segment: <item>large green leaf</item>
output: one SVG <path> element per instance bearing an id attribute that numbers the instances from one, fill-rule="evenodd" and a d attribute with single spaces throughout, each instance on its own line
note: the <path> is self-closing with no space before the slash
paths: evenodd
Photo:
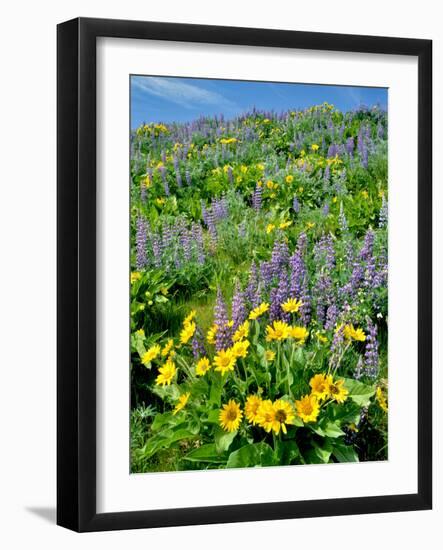
<path id="1" fill-rule="evenodd" d="M 269 466 L 278 464 L 278 461 L 271 447 L 263 442 L 246 445 L 235 451 L 230 454 L 227 464 L 228 468 L 248 467 L 259 466 Z"/>
<path id="2" fill-rule="evenodd" d="M 198 462 L 204 462 L 221 464 L 226 462 L 227 454 L 218 454 L 215 444 L 205 444 L 200 447 L 189 452 L 184 458 L 189 461 Z"/>
<path id="3" fill-rule="evenodd" d="M 349 392 L 349 396 L 354 402 L 362 407 L 368 407 L 371 397 L 375 394 L 376 388 L 375 386 L 370 386 L 356 380 L 352 379 L 345 379 L 345 387 Z"/>
<path id="4" fill-rule="evenodd" d="M 238 432 L 236 431 L 228 432 L 224 430 L 218 426 L 216 426 L 214 435 L 216 448 L 219 453 L 221 453 L 228 450 L 231 444 Z"/>
<path id="5" fill-rule="evenodd" d="M 331 422 L 326 420 L 319 424 L 310 426 L 311 429 L 316 433 L 321 436 L 326 437 L 336 438 L 344 435 L 344 433 L 336 422 Z"/>
<path id="6" fill-rule="evenodd" d="M 153 436 L 148 440 L 139 453 L 146 459 L 149 458 L 162 449 L 169 448 L 174 443 L 181 440 L 195 438 L 195 435 L 188 429 L 178 426 L 177 428 L 164 430 Z"/>
<path id="7" fill-rule="evenodd" d="M 349 445 L 345 445 L 344 442 L 340 441 L 335 443 L 332 453 L 336 459 L 340 462 L 360 462 L 357 454 L 353 447 Z"/>

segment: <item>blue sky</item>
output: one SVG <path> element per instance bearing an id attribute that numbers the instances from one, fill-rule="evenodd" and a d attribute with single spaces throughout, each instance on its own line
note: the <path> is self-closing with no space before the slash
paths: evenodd
<path id="1" fill-rule="evenodd" d="M 344 112 L 363 104 L 370 106 L 378 104 L 383 108 L 387 108 L 387 89 L 343 86 L 330 86 L 311 84 L 294 84 L 221 80 L 147 76 L 131 76 L 131 127 L 136 128 L 143 122 L 183 122 L 192 120 L 202 115 L 209 116 L 222 114 L 228 119 L 253 108 L 280 111 L 290 109 L 300 109 L 328 101 Z"/>

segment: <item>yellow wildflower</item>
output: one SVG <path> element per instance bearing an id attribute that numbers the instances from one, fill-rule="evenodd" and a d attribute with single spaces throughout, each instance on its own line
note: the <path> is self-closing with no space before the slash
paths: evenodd
<path id="1" fill-rule="evenodd" d="M 328 375 L 327 379 L 328 391 L 329 397 L 334 400 L 338 403 L 343 403 L 347 399 L 349 392 L 344 386 L 344 380 L 340 379 L 334 382 L 332 376 Z"/>
<path id="2" fill-rule="evenodd" d="M 288 324 L 282 321 L 274 321 L 272 325 L 268 325 L 266 328 L 266 341 L 268 342 L 276 340 L 279 341 L 286 339 L 290 336 L 290 328 Z"/>
<path id="3" fill-rule="evenodd" d="M 300 400 L 295 400 L 296 411 L 298 415 L 305 423 L 312 422 L 316 421 L 320 411 L 320 407 L 316 396 L 311 394 L 303 396 Z"/>
<path id="4" fill-rule="evenodd" d="M 175 415 L 184 408 L 187 403 L 190 396 L 190 392 L 186 392 L 188 393 L 183 394 L 179 397 L 178 402 L 174 409 L 173 414 L 174 415 Z"/>
<path id="5" fill-rule="evenodd" d="M 167 357 L 170 352 L 174 344 L 173 339 L 169 339 L 168 341 L 162 349 L 161 353 L 163 357 Z"/>
<path id="6" fill-rule="evenodd" d="M 272 429 L 273 425 L 275 421 L 275 410 L 271 400 L 267 399 L 268 400 L 262 400 L 257 410 L 256 417 L 256 424 L 263 428 L 268 434 Z"/>
<path id="7" fill-rule="evenodd" d="M 266 233 L 268 234 L 272 232 L 275 228 L 275 225 L 271 223 L 266 226 Z"/>
<path id="8" fill-rule="evenodd" d="M 276 354 L 274 351 L 270 350 L 266 350 L 265 355 L 265 357 L 268 362 L 272 362 L 275 358 Z"/>
<path id="9" fill-rule="evenodd" d="M 130 278 L 131 284 L 132 284 L 141 279 L 142 276 L 140 272 L 131 272 L 131 276 Z"/>
<path id="10" fill-rule="evenodd" d="M 229 400 L 228 404 L 224 404 L 219 414 L 219 422 L 221 426 L 225 431 L 232 432 L 238 430 L 240 424 L 242 419 L 243 414 L 241 410 L 240 405 L 233 400 Z"/>
<path id="11" fill-rule="evenodd" d="M 387 413 L 388 411 L 388 405 L 386 397 L 381 388 L 381 387 L 378 386 L 376 390 L 376 399 L 380 407 L 383 411 Z"/>
<path id="12" fill-rule="evenodd" d="M 159 374 L 156 379 L 156 385 L 170 385 L 176 373 L 176 369 L 175 364 L 170 358 L 163 366 L 159 368 Z"/>
<path id="13" fill-rule="evenodd" d="M 303 305 L 301 301 L 297 301 L 297 299 L 293 298 L 291 298 L 282 304 L 281 303 L 281 307 L 285 313 L 294 313 L 298 312 L 300 307 Z"/>
<path id="14" fill-rule="evenodd" d="M 258 412 L 262 400 L 259 396 L 255 395 L 250 395 L 247 399 L 245 405 L 245 414 L 246 418 L 249 422 L 253 424 L 257 424 Z"/>
<path id="15" fill-rule="evenodd" d="M 291 425 L 295 417 L 293 410 L 290 404 L 286 400 L 279 399 L 273 403 L 274 413 L 274 421 L 272 427 L 273 431 L 278 435 L 281 430 L 285 435 L 287 432 L 286 424 Z"/>
<path id="16" fill-rule="evenodd" d="M 309 383 L 313 395 L 315 395 L 319 400 L 326 399 L 329 395 L 329 390 L 328 377 L 323 374 L 315 374 L 311 379 Z"/>
<path id="17" fill-rule="evenodd" d="M 349 324 L 344 326 L 343 330 L 343 334 L 345 338 L 363 342 L 366 338 L 364 331 L 360 328 L 354 328 L 353 324 Z"/>
<path id="18" fill-rule="evenodd" d="M 292 221 L 285 221 L 287 222 L 282 222 L 279 226 L 279 228 L 283 230 L 292 225 Z"/>
<path id="19" fill-rule="evenodd" d="M 196 315 L 196 311 L 195 310 L 191 310 L 191 312 L 187 315 L 183 321 L 183 326 L 185 326 L 185 327 L 194 319 Z"/>
<path id="20" fill-rule="evenodd" d="M 287 175 L 285 178 L 286 183 L 290 184 L 291 183 L 292 183 L 294 179 L 293 175 Z"/>
<path id="21" fill-rule="evenodd" d="M 196 328 L 196 324 L 192 321 L 184 326 L 184 327 L 180 333 L 180 341 L 182 344 L 186 344 L 191 339 L 195 332 Z"/>
<path id="22" fill-rule="evenodd" d="M 313 151 L 315 152 L 319 150 L 319 145 L 315 143 L 311 145 L 312 152 Z"/>
<path id="23" fill-rule="evenodd" d="M 143 355 L 141 359 L 142 363 L 145 365 L 149 363 L 156 358 L 157 358 L 161 351 L 160 345 L 156 344 L 149 348 Z"/>
<path id="24" fill-rule="evenodd" d="M 211 344 L 215 344 L 215 336 L 218 328 L 216 324 L 213 324 L 212 327 L 209 328 L 207 332 L 206 338 L 208 343 Z"/>
<path id="25" fill-rule="evenodd" d="M 217 354 L 214 359 L 215 370 L 221 372 L 222 375 L 224 375 L 228 372 L 234 370 L 236 359 L 235 355 L 233 353 L 232 348 L 227 350 L 220 350 Z"/>
<path id="26" fill-rule="evenodd" d="M 249 315 L 249 319 L 254 320 L 269 310 L 269 304 L 265 302 L 264 302 L 258 306 L 251 311 Z"/>
<path id="27" fill-rule="evenodd" d="M 235 332 L 232 338 L 233 342 L 237 342 L 242 340 L 248 337 L 249 333 L 250 324 L 248 320 L 245 321 L 245 322 L 241 324 Z"/>
<path id="28" fill-rule="evenodd" d="M 247 356 L 249 345 L 250 347 L 250 342 L 247 340 L 237 341 L 231 348 L 233 354 L 235 358 L 244 358 Z"/>
<path id="29" fill-rule="evenodd" d="M 196 367 L 196 373 L 199 377 L 204 375 L 210 370 L 211 366 L 208 358 L 207 357 L 203 357 L 197 362 Z"/>
<path id="30" fill-rule="evenodd" d="M 290 337 L 295 338 L 293 339 L 297 340 L 302 343 L 306 340 L 309 334 L 309 332 L 305 327 L 295 326 L 291 326 L 290 329 Z"/>

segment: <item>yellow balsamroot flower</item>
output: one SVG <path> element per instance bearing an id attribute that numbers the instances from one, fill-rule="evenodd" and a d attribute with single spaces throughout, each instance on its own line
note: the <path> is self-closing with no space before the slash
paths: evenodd
<path id="1" fill-rule="evenodd" d="M 271 190 L 275 189 L 279 186 L 271 180 L 268 180 L 266 183 L 267 188 Z"/>
<path id="2" fill-rule="evenodd" d="M 242 173 L 246 173 L 248 171 L 248 167 L 245 165 L 241 165 L 240 169 Z"/>
<path id="3" fill-rule="evenodd" d="M 333 203 L 337 203 L 338 199 L 337 195 L 336 197 L 335 195 L 332 200 Z"/>
<path id="4" fill-rule="evenodd" d="M 174 344 L 173 339 L 169 339 L 167 343 L 164 346 L 161 351 L 162 356 L 164 357 L 168 356 Z"/>
<path id="5" fill-rule="evenodd" d="M 364 199 L 368 199 L 369 196 L 367 191 L 366 190 L 362 190 L 364 191 L 361 191 L 361 194 Z"/>
<path id="6" fill-rule="evenodd" d="M 306 227 L 308 229 L 313 229 L 311 228 L 315 227 L 315 222 L 307 222 Z"/>
<path id="7" fill-rule="evenodd" d="M 319 400 L 326 399 L 329 395 L 329 390 L 328 377 L 323 374 L 315 374 L 311 379 L 309 383 L 313 395 L 315 395 Z"/>
<path id="8" fill-rule="evenodd" d="M 331 375 L 327 376 L 328 393 L 330 398 L 341 404 L 347 399 L 349 392 L 344 386 L 344 380 L 341 379 L 334 381 Z"/>
<path id="9" fill-rule="evenodd" d="M 165 297 L 168 293 L 168 288 L 166 287 L 162 287 L 161 286 L 160 291 Z"/>
<path id="10" fill-rule="evenodd" d="M 215 336 L 218 328 L 216 324 L 213 325 L 208 329 L 206 337 L 208 343 L 211 344 L 215 344 Z"/>
<path id="11" fill-rule="evenodd" d="M 259 168 L 259 170 L 263 171 L 265 170 L 265 166 L 264 165 L 260 163 L 261 164 L 257 164 L 256 166 L 258 170 Z"/>
<path id="12" fill-rule="evenodd" d="M 299 342 L 302 343 L 306 340 L 309 335 L 309 331 L 304 327 L 296 326 L 291 326 L 290 329 L 290 337 L 293 338 Z"/>
<path id="13" fill-rule="evenodd" d="M 266 233 L 269 234 L 274 230 L 276 226 L 274 226 L 276 225 L 271 223 L 266 226 Z"/>
<path id="14" fill-rule="evenodd" d="M 194 310 L 192 310 L 186 317 L 183 322 L 183 326 L 187 326 L 195 317 L 196 315 L 196 311 Z"/>
<path id="15" fill-rule="evenodd" d="M 258 410 L 262 402 L 262 400 L 259 396 L 255 395 L 250 395 L 247 399 L 245 405 L 245 414 L 246 418 L 249 422 L 253 424 L 257 424 Z"/>
<path id="16" fill-rule="evenodd" d="M 269 362 L 273 361 L 275 359 L 276 353 L 274 351 L 270 350 L 266 350 L 265 355 L 266 360 Z"/>
<path id="17" fill-rule="evenodd" d="M 306 423 L 316 421 L 320 411 L 320 407 L 316 396 L 311 394 L 303 396 L 300 400 L 296 400 L 295 403 L 297 415 Z"/>
<path id="18" fill-rule="evenodd" d="M 292 221 L 285 221 L 287 222 L 282 222 L 279 226 L 280 229 L 283 230 L 287 228 L 292 225 Z"/>
<path id="19" fill-rule="evenodd" d="M 316 333 L 316 336 L 319 342 L 323 344 L 328 342 L 328 340 L 326 336 L 321 334 L 318 330 Z"/>
<path id="20" fill-rule="evenodd" d="M 268 399 L 269 400 L 262 400 L 257 410 L 256 417 L 256 424 L 263 428 L 268 433 L 272 430 L 275 419 L 275 410 L 272 401 Z"/>
<path id="21" fill-rule="evenodd" d="M 248 349 L 251 343 L 247 340 L 237 341 L 231 348 L 233 354 L 235 358 L 246 358 L 248 353 Z"/>
<path id="22" fill-rule="evenodd" d="M 139 329 L 134 333 L 137 335 L 143 337 L 141 338 L 145 338 L 145 332 L 143 328 Z"/>
<path id="23" fill-rule="evenodd" d="M 204 375 L 210 370 L 211 366 L 208 358 L 207 357 L 203 357 L 197 362 L 196 367 L 196 372 L 197 376 L 202 376 Z"/>
<path id="24" fill-rule="evenodd" d="M 266 342 L 275 341 L 273 340 L 280 341 L 289 338 L 291 330 L 288 324 L 282 321 L 274 321 L 272 325 L 268 325 L 266 328 Z"/>
<path id="25" fill-rule="evenodd" d="M 343 330 L 343 334 L 345 338 L 363 342 L 366 338 L 364 331 L 360 328 L 355 329 L 353 325 L 349 324 L 344 326 Z"/>
<path id="26" fill-rule="evenodd" d="M 269 310 L 269 304 L 265 302 L 264 302 L 258 306 L 251 311 L 249 315 L 249 319 L 251 320 L 255 320 L 256 319 Z"/>
<path id="27" fill-rule="evenodd" d="M 180 333 L 180 341 L 182 344 L 186 344 L 191 339 L 195 332 L 196 328 L 196 324 L 193 321 L 186 324 Z"/>
<path id="28" fill-rule="evenodd" d="M 286 183 L 290 184 L 291 183 L 293 182 L 294 178 L 292 175 L 287 175 L 285 178 Z"/>
<path id="29" fill-rule="evenodd" d="M 291 298 L 282 304 L 281 303 L 281 307 L 285 313 L 294 313 L 298 312 L 300 307 L 303 305 L 301 301 L 297 301 L 297 299 L 293 298 Z"/>
<path id="30" fill-rule="evenodd" d="M 227 372 L 235 370 L 234 369 L 236 361 L 236 357 L 233 352 L 231 348 L 227 350 L 220 350 L 214 358 L 215 370 L 221 372 L 223 377 Z"/>
<path id="31" fill-rule="evenodd" d="M 156 358 L 157 358 L 161 351 L 161 350 L 160 346 L 156 344 L 148 349 L 143 355 L 141 359 L 142 363 L 145 365 L 149 363 Z"/>
<path id="32" fill-rule="evenodd" d="M 220 139 L 220 143 L 223 144 L 233 144 L 238 142 L 238 139 L 233 137 L 231 138 L 224 138 Z"/>
<path id="33" fill-rule="evenodd" d="M 135 283 L 136 281 L 141 279 L 141 275 L 142 276 L 140 272 L 131 272 L 131 274 L 130 278 L 131 284 Z"/>
<path id="34" fill-rule="evenodd" d="M 233 400 L 229 400 L 228 404 L 224 404 L 220 411 L 219 418 L 219 422 L 221 426 L 225 431 L 232 432 L 238 430 L 243 416 L 240 405 Z"/>
<path id="35" fill-rule="evenodd" d="M 156 385 L 170 385 L 176 373 L 176 369 L 175 364 L 171 359 L 168 359 L 166 363 L 161 367 L 159 369 L 159 374 L 156 379 Z"/>
<path id="36" fill-rule="evenodd" d="M 186 392 L 188 393 L 183 394 L 179 397 L 178 402 L 174 409 L 173 414 L 174 415 L 175 415 L 183 409 L 186 405 L 190 396 L 190 392 Z"/>
<path id="37" fill-rule="evenodd" d="M 279 399 L 273 403 L 274 413 L 274 420 L 272 428 L 274 432 L 278 435 L 281 430 L 285 435 L 287 432 L 286 425 L 292 424 L 295 417 L 294 411 L 289 403 L 285 400 Z"/>
<path id="38" fill-rule="evenodd" d="M 386 397 L 383 392 L 381 388 L 382 387 L 377 387 L 376 392 L 376 399 L 380 407 L 383 411 L 387 413 L 388 411 L 388 405 Z"/>
<path id="39" fill-rule="evenodd" d="M 237 176 L 236 181 L 236 183 L 240 184 L 243 180 L 244 179 L 240 176 Z"/>
<path id="40" fill-rule="evenodd" d="M 156 199 L 156 203 L 161 206 L 162 205 L 165 203 L 165 199 L 160 197 Z"/>
<path id="41" fill-rule="evenodd" d="M 312 152 L 313 151 L 315 152 L 319 150 L 319 145 L 315 143 L 311 145 Z"/>
<path id="42" fill-rule="evenodd" d="M 237 342 L 242 340 L 248 337 L 249 333 L 250 324 L 248 320 L 247 320 L 242 324 L 241 324 L 235 332 L 232 338 L 233 342 Z"/>
<path id="43" fill-rule="evenodd" d="M 226 324 L 227 327 L 232 328 L 234 323 L 233 320 L 229 320 Z"/>

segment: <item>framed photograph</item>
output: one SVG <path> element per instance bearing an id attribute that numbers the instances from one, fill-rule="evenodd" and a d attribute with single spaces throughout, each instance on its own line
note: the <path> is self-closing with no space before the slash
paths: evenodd
<path id="1" fill-rule="evenodd" d="M 432 42 L 427 40 L 80 18 L 58 25 L 58 524 L 77 531 L 90 531 L 430 509 L 432 505 L 431 353 L 432 349 L 432 146 Z"/>

